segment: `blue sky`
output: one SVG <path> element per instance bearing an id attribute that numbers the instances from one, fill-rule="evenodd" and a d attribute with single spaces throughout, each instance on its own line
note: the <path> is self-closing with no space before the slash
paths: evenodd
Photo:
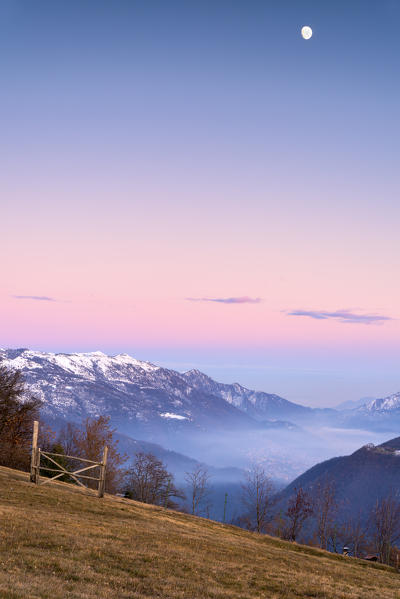
<path id="1" fill-rule="evenodd" d="M 314 405 L 328 405 L 365 395 L 384 395 L 398 390 L 399 322 L 399 131 L 400 4 L 394 0 L 332 2 L 310 1 L 112 1 L 4 0 L 0 1 L 1 139 L 4 289 L 0 295 L 4 346 L 27 346 L 59 351 L 100 349 L 107 352 L 130 351 L 138 357 L 181 367 L 197 366 L 224 380 L 235 380 Z M 315 33 L 307 43 L 300 37 L 300 28 L 307 23 Z"/>

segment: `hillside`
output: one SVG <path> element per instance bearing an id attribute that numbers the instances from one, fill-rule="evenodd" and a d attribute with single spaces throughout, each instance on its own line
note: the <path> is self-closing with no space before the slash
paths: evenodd
<path id="1" fill-rule="evenodd" d="M 346 599 L 400 599 L 399 575 L 389 568 L 331 554 L 312 548 L 284 542 L 199 518 L 109 496 L 100 500 L 72 486 L 61 483 L 37 488 L 29 482 L 26 474 L 0 467 L 0 519 L 1 525 L 0 548 L 0 596 L 5 599 L 33 598 L 48 599 L 131 599 L 135 598 L 196 599 L 261 599 L 289 599 L 311 597 Z"/>
<path id="2" fill-rule="evenodd" d="M 326 481 L 333 482 L 336 490 L 336 496 L 345 513 L 356 515 L 361 509 L 366 517 L 378 499 L 400 491 L 400 436 L 377 446 L 369 444 L 359 449 L 349 456 L 338 457 L 319 463 L 294 480 L 283 492 L 280 496 L 279 509 L 283 509 L 285 504 L 296 488 L 302 488 L 312 495 L 318 484 L 322 484 Z"/>

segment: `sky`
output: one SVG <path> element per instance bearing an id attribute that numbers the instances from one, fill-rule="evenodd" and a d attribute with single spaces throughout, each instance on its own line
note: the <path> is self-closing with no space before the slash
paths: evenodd
<path id="1" fill-rule="evenodd" d="M 400 281 L 399 191 L 400 101 L 400 3 L 395 0 L 307 0 L 183 0 L 78 0 L 0 0 L 0 239 L 1 255 L 0 310 L 0 345 L 61 352 L 99 350 L 112 354 L 123 352 L 180 370 L 196 367 L 225 382 L 237 381 L 309 405 L 327 406 L 365 396 L 381 397 L 400 390 Z M 303 24 L 313 27 L 313 37 L 305 42 L 299 33 Z"/>

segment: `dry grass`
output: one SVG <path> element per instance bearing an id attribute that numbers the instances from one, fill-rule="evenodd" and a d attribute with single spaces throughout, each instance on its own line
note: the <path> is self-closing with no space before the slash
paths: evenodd
<path id="1" fill-rule="evenodd" d="M 64 483 L 36 487 L 28 482 L 26 474 L 0 467 L 0 598 L 5 599 L 29 598 L 54 599 L 78 598 L 109 599 L 139 598 L 224 599 L 275 598 L 400 599 L 400 575 L 388 568 L 334 555 L 315 549 L 285 542 L 191 516 L 108 496 L 100 500 Z"/>

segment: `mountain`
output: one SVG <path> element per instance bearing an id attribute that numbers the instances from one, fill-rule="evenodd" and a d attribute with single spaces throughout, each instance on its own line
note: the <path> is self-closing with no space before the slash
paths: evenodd
<path id="1" fill-rule="evenodd" d="M 271 423 L 275 420 L 281 428 L 294 428 L 294 425 L 312 424 L 319 425 L 337 425 L 340 415 L 336 410 L 329 408 L 311 408 L 286 400 L 278 395 L 249 389 L 237 383 L 227 384 L 217 382 L 197 369 L 184 372 L 183 376 L 197 389 L 223 398 L 229 403 L 244 412 L 257 421 Z"/>
<path id="2" fill-rule="evenodd" d="M 311 416 L 315 410 L 288 401 L 276 395 L 248 389 L 236 383 L 230 385 L 219 383 L 195 369 L 182 374 L 123 354 L 108 356 L 101 352 L 58 354 L 22 349 L 0 349 L 0 360 L 8 367 L 21 370 L 32 392 L 44 402 L 43 410 L 48 418 L 79 420 L 88 416 L 109 415 L 119 428 L 130 433 L 140 430 L 169 430 L 230 428 L 251 429 L 265 428 L 295 430 L 296 426 L 285 418 Z"/>
<path id="3" fill-rule="evenodd" d="M 0 353 L 0 360 L 8 367 L 21 370 L 31 391 L 43 401 L 42 417 L 56 430 L 67 421 L 79 422 L 89 416 L 108 415 L 120 435 L 160 445 L 167 449 L 219 468 L 232 467 L 245 468 L 253 461 L 262 462 L 273 477 L 287 483 L 317 461 L 337 454 L 337 435 L 334 428 L 342 418 L 341 426 L 359 428 L 359 424 L 350 420 L 356 418 L 356 410 L 342 411 L 313 409 L 290 402 L 277 395 L 248 389 L 237 383 L 231 384 L 220 383 L 197 370 L 182 373 L 136 359 L 126 354 L 107 356 L 103 352 L 59 354 L 22 349 L 2 349 Z M 350 438 L 344 441 L 349 451 L 359 444 L 353 445 Z M 372 429 L 374 420 L 371 416 L 366 422 Z"/>
<path id="4" fill-rule="evenodd" d="M 400 436 L 379 445 L 367 444 L 348 456 L 338 457 L 319 463 L 291 482 L 279 496 L 278 507 L 282 509 L 297 488 L 302 488 L 313 496 L 318 486 L 330 482 L 334 484 L 337 500 L 341 505 L 344 513 L 356 516 L 361 510 L 366 517 L 378 499 L 392 494 L 400 494 Z"/>
<path id="5" fill-rule="evenodd" d="M 376 399 L 372 399 L 356 409 L 343 412 L 341 416 L 343 424 L 347 426 L 362 427 L 371 430 L 380 431 L 378 430 L 398 432 L 400 429 L 400 391 L 384 398 Z"/>
<path id="6" fill-rule="evenodd" d="M 267 419 L 287 419 L 299 417 L 306 417 L 312 415 L 312 409 L 289 401 L 277 395 L 248 389 L 238 383 L 226 384 L 217 382 L 197 369 L 193 369 L 184 373 L 183 377 L 189 382 L 192 387 L 209 394 L 221 397 L 229 403 L 247 414 L 256 420 L 263 421 Z"/>
<path id="7" fill-rule="evenodd" d="M 152 454 L 162 461 L 168 470 L 174 474 L 176 480 L 180 485 L 184 483 L 184 477 L 185 473 L 191 471 L 198 466 L 205 466 L 212 480 L 218 480 L 219 483 L 224 483 L 229 484 L 242 482 L 244 475 L 243 469 L 233 467 L 229 468 L 216 468 L 211 465 L 202 463 L 197 460 L 172 450 L 169 450 L 158 444 L 146 441 L 134 439 L 117 433 L 116 437 L 119 443 L 118 446 L 120 452 L 132 456 L 136 453 L 140 452 Z"/>
<path id="8" fill-rule="evenodd" d="M 109 357 L 101 352 L 64 354 L 56 354 L 24 349 L 11 350 L 0 350 L 0 359 L 8 367 L 21 370 L 32 392 L 43 401 L 43 411 L 48 419 L 80 420 L 88 416 L 108 415 L 120 431 L 135 436 L 140 433 L 154 440 L 161 433 L 172 434 L 180 430 L 232 429 L 254 428 L 259 426 L 256 421 L 220 397 L 211 395 L 195 388 L 180 373 L 138 360 L 126 354 Z"/>
<path id="9" fill-rule="evenodd" d="M 344 410 L 351 410 L 359 408 L 363 406 L 367 403 L 375 399 L 376 398 L 370 397 L 365 397 L 357 400 L 348 400 L 341 403 L 336 406 L 335 405 L 335 409 L 339 411 Z"/>
<path id="10" fill-rule="evenodd" d="M 382 414 L 384 415 L 389 414 L 400 413 L 400 392 L 398 392 L 389 396 L 385 398 L 379 399 L 374 399 L 368 402 L 364 405 L 359 408 L 359 412 L 363 414 Z"/>
<path id="11" fill-rule="evenodd" d="M 253 460 L 263 461 L 272 477 L 288 482 L 315 462 L 316 457 L 332 455 L 321 450 L 319 439 L 281 417 L 297 413 L 313 414 L 311 408 L 304 408 L 273 395 L 248 390 L 237 384 L 231 386 L 218 383 L 196 371 L 183 374 L 122 354 L 110 357 L 101 352 L 58 354 L 22 349 L 2 349 L 0 353 L 0 360 L 8 367 L 21 370 L 31 391 L 43 401 L 42 416 L 54 428 L 58 429 L 67 421 L 79 422 L 89 416 L 108 415 L 120 435 L 153 443 L 219 468 L 233 467 L 244 468 Z M 259 410 L 250 409 L 254 397 Z"/>

